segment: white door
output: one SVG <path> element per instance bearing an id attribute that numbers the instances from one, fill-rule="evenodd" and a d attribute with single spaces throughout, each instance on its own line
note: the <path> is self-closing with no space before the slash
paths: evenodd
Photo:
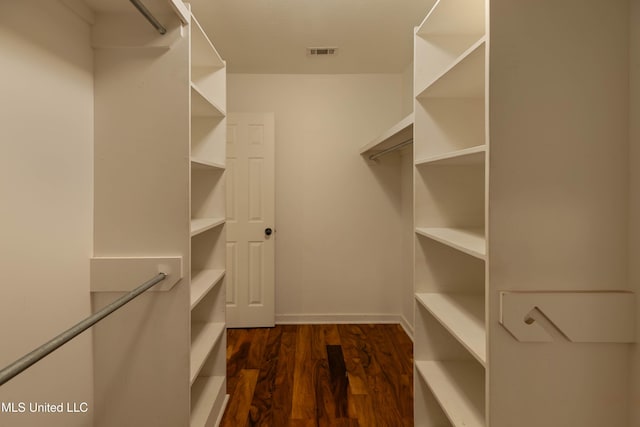
<path id="1" fill-rule="evenodd" d="M 274 144 L 274 113 L 229 113 L 227 119 L 226 177 L 227 211 L 226 233 L 227 239 L 227 271 L 226 275 L 227 291 L 227 309 L 226 318 L 228 327 L 260 327 L 273 326 L 275 322 L 274 296 L 275 268 L 275 241 Z"/>

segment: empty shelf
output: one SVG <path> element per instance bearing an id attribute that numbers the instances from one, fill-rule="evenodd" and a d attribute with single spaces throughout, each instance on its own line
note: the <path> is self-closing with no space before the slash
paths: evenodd
<path id="1" fill-rule="evenodd" d="M 191 115 L 199 117 L 224 117 L 226 114 L 224 110 L 209 98 L 193 83 L 191 85 Z"/>
<path id="2" fill-rule="evenodd" d="M 416 361 L 416 367 L 418 372 L 424 380 L 454 427 L 485 427 L 484 408 L 485 404 L 484 395 L 485 387 L 484 372 L 475 362 L 453 361 L 444 362 L 440 361 Z"/>
<path id="3" fill-rule="evenodd" d="M 486 365 L 486 340 L 485 317 L 485 301 L 483 295 L 434 293 L 418 293 L 415 299 L 425 308 L 484 366 Z"/>
<path id="4" fill-rule="evenodd" d="M 486 242 L 483 229 L 472 229 L 436 227 L 432 228 L 416 228 L 415 232 L 420 235 L 424 236 L 456 249 L 467 254 L 484 260 L 486 256 Z"/>
<path id="5" fill-rule="evenodd" d="M 225 324 L 221 322 L 198 322 L 192 324 L 191 331 L 191 373 L 190 377 L 192 385 L 210 353 L 215 345 L 222 335 L 225 329 Z"/>
<path id="6" fill-rule="evenodd" d="M 457 58 L 450 67 L 423 88 L 415 98 L 480 98 L 484 97 L 485 85 L 485 40 L 483 36 L 479 41 L 474 44 Z"/>
<path id="7" fill-rule="evenodd" d="M 225 269 L 205 269 L 193 273 L 191 281 L 191 293 L 190 297 L 191 301 L 191 309 L 193 309 L 211 289 L 220 283 L 225 274 Z"/>
<path id="8" fill-rule="evenodd" d="M 199 170 L 225 170 L 225 165 L 223 164 L 210 161 L 193 157 L 191 159 L 191 165 L 192 169 Z"/>
<path id="9" fill-rule="evenodd" d="M 416 165 L 465 165 L 480 164 L 485 161 L 486 145 L 477 146 L 468 148 L 449 152 L 438 155 L 431 156 L 415 162 Z"/>
<path id="10" fill-rule="evenodd" d="M 226 390 L 224 390 L 225 376 L 212 376 L 208 377 L 198 377 L 192 386 L 191 391 L 191 414 L 190 427 L 204 427 L 207 423 L 209 417 L 216 406 L 220 406 L 218 413 L 222 416 L 224 403 L 226 396 Z"/>
<path id="11" fill-rule="evenodd" d="M 199 234 L 204 232 L 210 229 L 221 225 L 225 223 L 225 218 L 196 218 L 191 220 L 191 235 L 192 237 Z"/>

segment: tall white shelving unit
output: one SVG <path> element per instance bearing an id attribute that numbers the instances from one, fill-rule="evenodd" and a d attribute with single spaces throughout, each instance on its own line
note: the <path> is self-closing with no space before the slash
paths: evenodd
<path id="1" fill-rule="evenodd" d="M 226 386 L 225 262 L 226 252 L 225 223 L 226 65 L 187 6 L 175 1 L 182 15 L 178 16 L 168 2 L 148 4 L 150 11 L 168 30 L 161 36 L 142 18 L 129 2 L 90 0 L 94 15 L 92 38 L 95 54 L 95 228 L 94 256 L 102 263 L 134 258 L 182 259 L 182 279 L 170 289 L 154 289 L 97 326 L 94 332 L 95 426 L 140 425 L 208 427 L 219 424 L 227 401 Z M 93 292 L 93 306 L 103 305 L 114 297 L 104 292 Z"/>
<path id="2" fill-rule="evenodd" d="M 227 401 L 226 384 L 225 270 L 226 240 L 224 227 L 225 221 L 225 185 L 224 181 L 226 136 L 226 65 L 195 18 L 191 17 L 191 70 L 191 149 L 190 153 L 191 185 L 191 281 L 190 298 L 191 320 L 191 349 L 190 372 L 191 394 L 191 427 L 219 424 Z"/>
<path id="3" fill-rule="evenodd" d="M 485 368 L 487 364 L 485 310 L 485 264 L 487 249 L 485 226 L 486 211 L 485 178 L 487 147 L 485 121 L 485 8 L 483 0 L 442 0 L 437 2 L 416 31 L 415 39 L 414 76 L 415 110 L 414 137 L 415 309 L 414 357 L 416 369 L 415 390 L 415 426 L 485 426 Z"/>
<path id="4" fill-rule="evenodd" d="M 631 303 L 636 285 L 628 281 L 627 268 L 630 261 L 626 236 L 628 212 L 628 101 L 628 2 L 621 0 L 602 5 L 596 2 L 517 2 L 506 0 L 438 0 L 416 31 L 414 59 L 414 264 L 415 318 L 414 347 L 415 425 L 420 427 L 603 426 L 628 427 L 634 403 L 630 398 Z M 620 314 L 626 320 L 615 325 L 604 326 Z M 619 297 L 622 302 L 607 307 L 607 299 Z"/>

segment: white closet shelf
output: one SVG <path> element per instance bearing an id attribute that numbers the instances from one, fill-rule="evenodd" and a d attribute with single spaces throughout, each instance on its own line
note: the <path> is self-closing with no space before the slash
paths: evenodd
<path id="1" fill-rule="evenodd" d="M 191 19 L 191 31 L 192 41 L 191 48 L 192 56 L 191 60 L 192 66 L 202 67 L 221 68 L 225 67 L 225 62 L 219 54 L 195 17 L 192 14 Z"/>
<path id="2" fill-rule="evenodd" d="M 195 236 L 208 230 L 216 227 L 221 225 L 225 223 L 225 218 L 195 218 L 191 220 L 191 227 L 190 225 L 191 233 L 191 237 Z"/>
<path id="3" fill-rule="evenodd" d="M 224 109 L 209 98 L 204 93 L 193 81 L 191 84 L 191 115 L 197 117 L 223 117 L 227 115 Z"/>
<path id="4" fill-rule="evenodd" d="M 484 394 L 485 390 L 484 375 L 484 370 L 473 361 L 416 361 L 417 371 L 424 380 L 454 427 L 485 427 L 484 407 L 485 403 Z"/>
<path id="5" fill-rule="evenodd" d="M 403 142 L 413 138 L 413 131 L 414 115 L 412 112 L 369 143 L 363 146 L 360 150 L 360 155 L 368 154 L 372 154 L 392 147 Z"/>
<path id="6" fill-rule="evenodd" d="M 192 272 L 191 283 L 191 290 L 190 297 L 191 303 L 190 305 L 192 310 L 214 287 L 220 283 L 225 274 L 225 269 L 205 269 L 203 270 Z"/>
<path id="7" fill-rule="evenodd" d="M 484 70 L 486 37 L 483 36 L 457 58 L 453 62 L 445 71 L 430 82 L 423 88 L 417 92 L 416 98 L 420 99 L 427 98 L 483 98 L 485 94 L 485 74 Z"/>
<path id="8" fill-rule="evenodd" d="M 486 341 L 485 318 L 485 301 L 483 295 L 469 294 L 423 293 L 417 293 L 415 297 L 417 301 L 431 313 L 433 317 L 441 323 L 482 365 L 486 367 Z"/>
<path id="9" fill-rule="evenodd" d="M 485 160 L 485 155 L 487 148 L 486 144 L 449 152 L 438 155 L 430 156 L 415 162 L 415 166 L 426 165 L 449 165 L 454 166 L 463 165 L 482 164 Z"/>
<path id="10" fill-rule="evenodd" d="M 481 35 L 485 34 L 484 2 L 475 0 L 439 0 L 434 5 L 418 28 L 416 34 L 421 36 L 440 35 L 460 35 L 477 34 Z"/>
<path id="11" fill-rule="evenodd" d="M 485 260 L 486 256 L 486 240 L 484 234 L 484 230 L 479 228 L 459 228 L 437 227 L 420 227 L 415 229 L 415 233 L 434 240 L 477 258 Z"/>
<path id="12" fill-rule="evenodd" d="M 192 385 L 195 381 L 207 358 L 225 330 L 225 324 L 221 322 L 192 322 L 191 329 L 191 351 L 190 380 Z"/>
<path id="13" fill-rule="evenodd" d="M 191 390 L 191 408 L 190 427 L 204 427 L 207 423 L 209 417 L 216 404 L 222 396 L 226 392 L 223 388 L 225 381 L 224 376 L 216 376 L 204 377 L 198 377 L 193 384 Z"/>
<path id="14" fill-rule="evenodd" d="M 225 170 L 225 165 L 223 164 L 193 157 L 192 156 L 191 163 L 192 169 L 199 170 Z"/>

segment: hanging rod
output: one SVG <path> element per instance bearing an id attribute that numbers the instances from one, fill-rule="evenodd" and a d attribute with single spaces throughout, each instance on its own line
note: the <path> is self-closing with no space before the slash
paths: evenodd
<path id="1" fill-rule="evenodd" d="M 413 143 L 413 138 L 404 141 L 398 144 L 384 150 L 376 153 L 369 156 L 369 160 L 376 160 L 377 158 L 404 147 L 405 146 L 410 144 Z"/>
<path id="2" fill-rule="evenodd" d="M 167 31 L 165 27 L 161 24 L 144 5 L 140 0 L 129 0 L 138 10 L 152 25 L 161 35 L 164 35 Z"/>
<path id="3" fill-rule="evenodd" d="M 114 301 L 97 312 L 78 323 L 74 326 L 17 360 L 0 371 L 0 386 L 25 370 L 60 347 L 81 333 L 123 306 L 158 283 L 164 280 L 168 277 L 166 273 L 158 273 L 157 275 L 133 290 Z"/>

